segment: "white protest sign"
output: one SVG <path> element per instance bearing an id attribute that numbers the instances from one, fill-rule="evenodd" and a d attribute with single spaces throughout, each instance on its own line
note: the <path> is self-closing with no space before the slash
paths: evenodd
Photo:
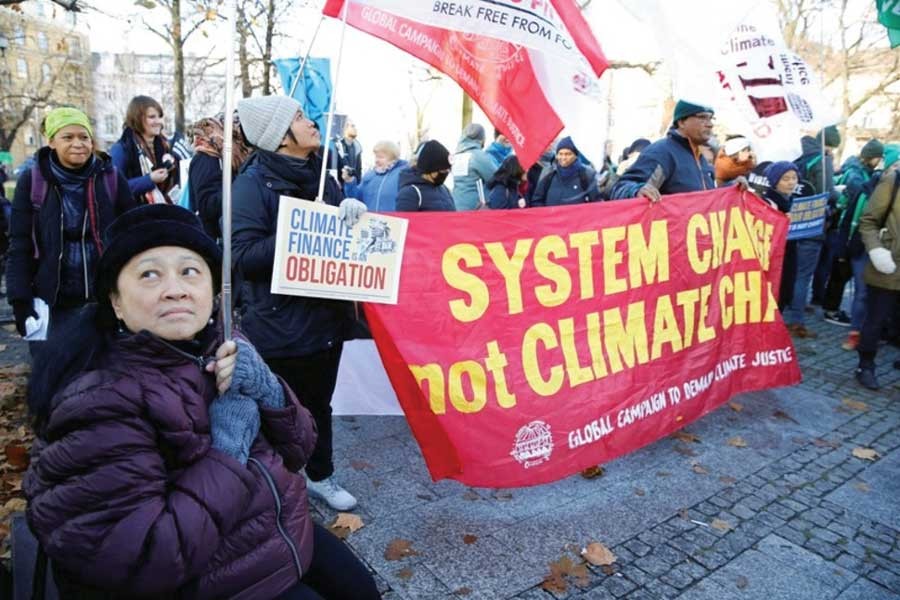
<path id="1" fill-rule="evenodd" d="M 276 243 L 271 289 L 271 293 L 392 304 L 397 304 L 400 270 L 408 220 L 375 213 L 365 213 L 353 228 L 348 229 L 338 217 L 338 207 L 281 195 L 277 222 Z"/>

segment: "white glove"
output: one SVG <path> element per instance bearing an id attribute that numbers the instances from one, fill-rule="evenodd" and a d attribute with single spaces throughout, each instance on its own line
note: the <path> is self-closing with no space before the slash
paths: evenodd
<path id="1" fill-rule="evenodd" d="M 869 256 L 873 266 L 876 270 L 884 274 L 893 274 L 896 270 L 897 266 L 892 257 L 890 250 L 882 247 L 878 247 L 869 251 Z"/>
<path id="2" fill-rule="evenodd" d="M 362 202 L 354 198 L 345 198 L 339 206 L 339 218 L 344 221 L 345 224 L 349 229 L 356 225 L 363 213 L 367 211 L 366 205 Z"/>

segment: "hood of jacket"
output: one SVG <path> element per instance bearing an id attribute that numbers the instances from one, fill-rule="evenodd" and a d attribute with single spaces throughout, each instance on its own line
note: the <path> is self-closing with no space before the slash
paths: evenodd
<path id="1" fill-rule="evenodd" d="M 460 140 L 456 148 L 455 153 L 465 152 L 475 150 L 483 150 L 483 146 L 481 142 L 464 136 Z"/>
<path id="2" fill-rule="evenodd" d="M 415 184 L 418 185 L 423 185 L 433 187 L 437 187 L 435 184 L 423 178 L 422 174 L 414 167 L 407 167 L 399 173 L 399 186 L 401 187 Z"/>
<path id="3" fill-rule="evenodd" d="M 819 138 L 811 136 L 802 136 L 801 141 L 802 155 L 818 154 L 822 154 L 822 146 L 821 141 Z"/>

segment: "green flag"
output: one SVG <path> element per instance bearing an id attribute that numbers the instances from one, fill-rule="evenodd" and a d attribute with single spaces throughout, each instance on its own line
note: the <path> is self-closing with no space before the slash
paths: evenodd
<path id="1" fill-rule="evenodd" d="M 892 48 L 897 47 L 900 43 L 900 0 L 876 0 L 876 5 L 879 22 L 887 28 L 888 32 L 888 36 Z"/>

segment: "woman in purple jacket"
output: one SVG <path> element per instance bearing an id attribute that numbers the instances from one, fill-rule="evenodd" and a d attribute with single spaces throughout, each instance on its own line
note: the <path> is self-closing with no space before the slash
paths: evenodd
<path id="1" fill-rule="evenodd" d="M 118 218 L 107 230 L 96 283 L 98 306 L 87 309 L 62 336 L 57 357 L 42 373 L 35 373 L 29 399 L 39 437 L 24 486 L 29 500 L 27 518 L 49 560 L 62 598 L 378 598 L 378 592 L 369 572 L 338 539 L 310 519 L 304 476 L 296 474 L 313 450 L 316 436 L 311 416 L 243 338 L 224 342 L 212 312 L 220 262 L 219 249 L 193 214 L 179 207 L 161 204 L 142 206 Z"/>

